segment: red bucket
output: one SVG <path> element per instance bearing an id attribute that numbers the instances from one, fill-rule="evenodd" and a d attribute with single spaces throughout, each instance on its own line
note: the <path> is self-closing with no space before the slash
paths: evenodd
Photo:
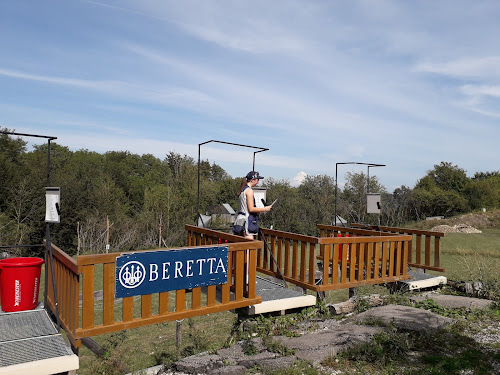
<path id="1" fill-rule="evenodd" d="M 1 308 L 4 312 L 8 312 L 28 310 L 34 309 L 38 303 L 38 298 L 40 283 L 41 266 L 44 262 L 42 258 L 20 257 L 17 258 L 9 258 L 0 260 L 0 282 Z"/>

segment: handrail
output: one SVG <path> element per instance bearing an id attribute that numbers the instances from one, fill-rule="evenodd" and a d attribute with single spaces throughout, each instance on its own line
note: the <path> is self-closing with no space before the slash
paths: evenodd
<path id="1" fill-rule="evenodd" d="M 47 286 L 47 308 L 56 316 L 59 311 L 59 321 L 61 325 L 66 332 L 71 343 L 75 348 L 80 346 L 79 342 L 76 338 L 76 331 L 79 320 L 79 300 L 80 278 L 76 261 L 62 250 L 51 242 L 53 264 L 52 268 L 50 264 L 46 265 L 47 269 L 47 280 L 52 280 L 52 269 L 54 272 L 54 278 L 58 297 L 57 306 L 52 282 L 46 282 Z M 51 263 L 51 256 L 46 260 Z"/>
<path id="2" fill-rule="evenodd" d="M 235 309 L 261 303 L 261 297 L 256 295 L 256 251 L 262 247 L 262 241 L 250 241 L 238 236 L 208 230 L 187 225 L 188 236 L 187 248 L 228 246 L 228 259 L 227 280 L 223 284 L 157 293 L 157 298 L 153 298 L 153 294 L 131 297 L 115 298 L 115 275 L 117 256 L 133 252 L 86 255 L 78 256 L 76 261 L 56 246 L 52 245 L 54 256 L 54 272 L 59 299 L 61 324 L 67 333 L 73 348 L 79 348 L 82 338 L 157 323 Z M 56 310 L 52 288 L 48 294 L 48 308 L 53 314 Z M 102 301 L 95 301 L 95 292 L 102 289 Z M 102 271 L 102 284 L 98 283 L 97 276 Z M 187 247 L 160 250 L 181 250 Z M 144 252 L 153 250 L 140 250 Z"/>
<path id="3" fill-rule="evenodd" d="M 445 272 L 445 268 L 441 267 L 440 256 L 440 239 L 445 236 L 445 233 L 435 231 L 411 229 L 406 228 L 383 226 L 378 227 L 384 231 L 390 233 L 395 233 L 412 235 L 412 241 L 410 245 L 408 257 L 409 261 L 408 265 L 412 267 L 419 268 L 426 270 L 431 270 L 439 272 Z M 354 223 L 351 225 L 357 228 L 361 227 L 374 228 L 374 226 L 368 226 L 364 224 Z M 425 247 L 422 250 L 422 241 Z"/>
<path id="4" fill-rule="evenodd" d="M 411 235 L 397 235 L 385 232 L 319 225 L 323 237 L 316 237 L 300 235 L 293 233 L 267 229 L 261 229 L 270 244 L 271 250 L 280 268 L 286 281 L 307 289 L 318 292 L 322 291 L 346 288 L 367 284 L 373 284 L 390 282 L 407 279 L 408 250 L 411 239 Z M 257 271 L 279 278 L 277 269 L 262 250 L 257 254 Z M 330 237 L 333 233 L 342 231 L 344 235 L 348 232 L 352 237 Z M 329 235 L 325 236 L 328 231 Z"/>

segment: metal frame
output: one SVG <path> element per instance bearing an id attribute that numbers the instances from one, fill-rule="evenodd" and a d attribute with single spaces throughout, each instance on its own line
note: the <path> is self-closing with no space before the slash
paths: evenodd
<path id="1" fill-rule="evenodd" d="M 215 140 L 210 140 L 205 142 L 198 144 L 198 170 L 197 193 L 197 217 L 195 222 L 197 225 L 198 218 L 200 218 L 203 224 L 203 220 L 200 215 L 200 174 L 201 152 L 201 146 L 212 142 L 236 146 L 257 149 L 259 150 L 253 153 L 253 161 L 252 170 L 255 170 L 255 154 L 266 151 L 270 149 L 261 147 L 240 144 L 228 142 Z"/>
<path id="2" fill-rule="evenodd" d="M 50 262 L 52 278 L 52 283 L 54 290 L 54 294 L 56 309 L 56 315 L 58 331 L 59 331 L 60 327 L 59 307 L 58 304 L 57 291 L 55 283 L 55 278 L 53 266 L 53 258 L 51 242 L 50 231 L 50 225 L 47 221 L 46 226 L 46 238 L 45 261 L 45 281 L 44 300 L 44 304 L 48 303 L 47 302 L 48 276 L 48 272 L 47 261 L 50 256 Z M 50 171 L 51 161 L 50 156 L 51 150 L 50 146 L 52 141 L 57 139 L 57 137 L 34 134 L 0 131 L 0 134 L 13 135 L 25 137 L 29 137 L 42 138 L 47 139 L 47 172 L 46 187 L 50 187 Z M 23 247 L 31 247 L 31 245 L 20 245 Z"/>
<path id="3" fill-rule="evenodd" d="M 367 167 L 367 194 L 369 191 L 369 168 L 372 167 L 380 167 L 387 166 L 384 164 L 369 163 L 357 162 L 339 162 L 341 163 L 336 163 L 335 174 L 335 198 L 334 215 L 333 224 L 336 225 L 337 217 L 337 211 L 338 189 L 338 165 L 345 165 L 349 164 L 362 165 L 366 165 Z"/>

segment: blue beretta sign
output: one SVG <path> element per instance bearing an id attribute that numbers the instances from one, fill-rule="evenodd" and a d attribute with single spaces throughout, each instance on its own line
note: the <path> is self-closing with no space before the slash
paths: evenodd
<path id="1" fill-rule="evenodd" d="M 142 295 L 203 286 L 223 284 L 227 283 L 228 251 L 228 246 L 215 246 L 209 247 L 185 249 L 152 251 L 124 254 L 116 258 L 116 287 L 115 294 L 116 298 Z"/>

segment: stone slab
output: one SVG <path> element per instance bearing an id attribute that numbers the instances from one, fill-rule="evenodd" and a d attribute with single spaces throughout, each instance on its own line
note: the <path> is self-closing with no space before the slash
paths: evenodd
<path id="1" fill-rule="evenodd" d="M 406 306 L 394 305 L 388 305 L 384 306 L 376 307 L 359 314 L 348 320 L 354 322 L 361 323 L 365 321 L 376 320 L 386 325 L 394 324 L 397 328 L 421 332 L 432 332 L 444 328 L 453 322 L 453 319 L 436 314 L 426 310 Z"/>
<path id="2" fill-rule="evenodd" d="M 415 301 L 419 302 L 431 299 L 438 305 L 445 308 L 460 308 L 483 309 L 488 308 L 495 302 L 490 300 L 484 299 L 461 296 L 448 295 L 444 295 L 435 293 L 426 293 L 419 296 L 412 297 L 411 299 Z"/>

